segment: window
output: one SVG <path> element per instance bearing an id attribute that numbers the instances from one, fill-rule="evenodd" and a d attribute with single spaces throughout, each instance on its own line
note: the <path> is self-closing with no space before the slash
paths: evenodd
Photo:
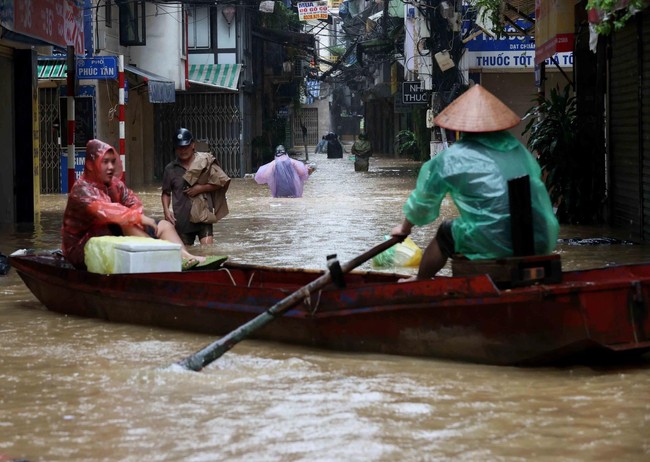
<path id="1" fill-rule="evenodd" d="M 142 46 L 146 45 L 145 0 L 114 0 L 119 9 L 120 39 L 120 45 L 125 46 Z"/>
<path id="2" fill-rule="evenodd" d="M 194 6 L 188 8 L 188 49 L 210 49 L 210 7 L 205 7 Z"/>
<path id="3" fill-rule="evenodd" d="M 105 15 L 105 27 L 110 28 L 112 27 L 112 1 L 110 0 L 105 0 L 105 5 L 104 9 Z"/>

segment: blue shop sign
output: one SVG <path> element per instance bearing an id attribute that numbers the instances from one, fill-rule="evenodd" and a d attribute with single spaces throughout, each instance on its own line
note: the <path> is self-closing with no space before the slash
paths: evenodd
<path id="1" fill-rule="evenodd" d="M 68 182 L 68 162 L 67 151 L 61 151 L 61 193 L 69 193 Z M 81 150 L 75 150 L 75 181 L 79 179 L 84 171 L 86 153 L 85 149 Z"/>
<path id="2" fill-rule="evenodd" d="M 78 58 L 76 61 L 76 74 L 78 79 L 94 79 L 98 80 L 107 79 L 115 79 L 118 77 L 117 62 L 117 57 L 113 56 L 97 56 L 92 58 Z"/>
<path id="3" fill-rule="evenodd" d="M 535 69 L 535 42 L 533 37 L 529 36 L 515 35 L 516 29 L 511 26 L 506 26 L 506 30 L 514 35 L 503 36 L 499 38 L 492 37 L 484 33 L 479 34 L 465 44 L 470 69 L 490 69 L 494 70 L 515 69 Z M 573 63 L 573 51 L 564 53 L 557 53 L 553 57 L 560 67 L 571 67 Z M 523 30 L 531 25 L 524 20 L 517 20 L 518 24 Z M 468 20 L 464 24 L 464 33 L 467 33 L 471 25 Z M 545 62 L 549 65 L 554 65 L 550 58 Z"/>
<path id="4" fill-rule="evenodd" d="M 484 33 L 482 33 L 465 44 L 466 49 L 471 52 L 524 52 L 528 51 L 534 54 L 535 50 L 535 43 L 534 38 L 530 36 L 512 35 L 495 38 L 491 37 Z M 513 33 L 518 32 L 510 26 L 505 28 L 509 32 Z"/>

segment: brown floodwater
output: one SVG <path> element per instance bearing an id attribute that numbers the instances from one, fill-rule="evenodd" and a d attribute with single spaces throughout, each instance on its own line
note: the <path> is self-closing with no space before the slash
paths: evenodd
<path id="1" fill-rule="evenodd" d="M 650 357 L 622 367 L 508 368 L 384 355 L 346 354 L 258 341 L 246 340 L 198 374 L 168 367 L 214 340 L 209 336 L 75 318 L 45 311 L 12 269 L 0 282 L 0 460 L 19 459 L 33 461 L 378 461 L 411 460 L 509 461 L 650 460 Z M 310 154 L 318 167 L 307 183 L 302 199 L 275 199 L 251 178 L 234 179 L 228 195 L 231 214 L 215 226 L 215 246 L 191 249 L 200 254 L 227 254 L 233 262 L 324 269 L 327 255 L 335 252 L 343 263 L 376 245 L 402 218 L 401 207 L 415 183 L 419 164 L 411 161 L 372 158 L 369 173 L 355 173 L 352 161 Z M 0 251 L 5 255 L 19 248 L 58 249 L 65 195 L 43 196 L 41 221 L 32 227 L 0 226 Z M 619 245 L 579 246 L 559 244 L 564 269 L 581 269 L 650 260 L 649 245 Z M 607 227 L 562 227 L 561 238 L 627 237 Z M 155 186 L 139 191 L 149 215 L 161 218 L 160 189 Z M 413 240 L 423 248 L 436 230 L 437 223 L 413 231 Z M 443 216 L 455 215 L 452 204 L 443 204 Z M 385 268 L 411 275 L 413 268 Z"/>

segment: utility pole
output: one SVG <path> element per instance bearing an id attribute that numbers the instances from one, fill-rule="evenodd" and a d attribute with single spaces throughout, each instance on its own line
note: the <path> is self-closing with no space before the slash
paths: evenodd
<path id="1" fill-rule="evenodd" d="M 75 158 L 75 116 L 76 78 L 76 59 L 74 46 L 67 46 L 67 91 L 66 95 L 67 107 L 67 170 L 68 193 L 71 191 L 76 179 L 75 168 L 76 159 Z"/>

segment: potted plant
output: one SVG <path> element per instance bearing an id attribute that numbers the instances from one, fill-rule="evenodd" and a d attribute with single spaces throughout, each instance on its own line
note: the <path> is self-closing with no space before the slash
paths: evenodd
<path id="1" fill-rule="evenodd" d="M 537 104 L 528 111 L 525 118 L 531 118 L 522 134 L 529 133 L 528 148 L 535 154 L 542 169 L 544 180 L 553 204 L 557 209 L 556 214 L 560 223 L 585 223 L 597 221 L 604 196 L 604 188 L 600 183 L 595 160 L 600 155 L 587 146 L 587 140 L 597 134 L 589 134 L 589 127 L 581 126 L 577 114 L 575 97 L 571 93 L 571 86 L 567 84 L 562 91 L 557 87 L 551 90 L 548 98 L 540 94 L 536 99 Z"/>
<path id="2" fill-rule="evenodd" d="M 396 148 L 398 155 L 403 156 L 410 157 L 416 159 L 418 158 L 420 148 L 419 147 L 416 136 L 414 132 L 410 130 L 402 130 L 397 133 L 395 140 Z"/>

